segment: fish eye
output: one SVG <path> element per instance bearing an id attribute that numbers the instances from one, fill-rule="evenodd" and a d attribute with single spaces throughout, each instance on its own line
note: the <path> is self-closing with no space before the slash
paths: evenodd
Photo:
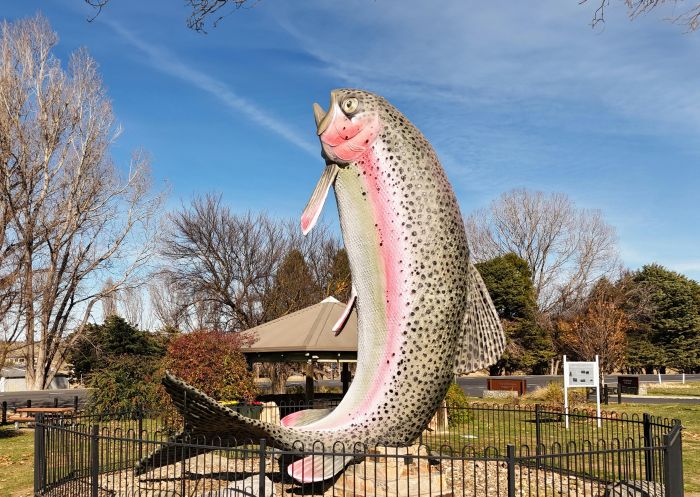
<path id="1" fill-rule="evenodd" d="M 356 111 L 358 107 L 359 103 L 358 99 L 353 97 L 347 99 L 343 102 L 341 106 L 342 108 L 345 113 L 352 113 Z"/>

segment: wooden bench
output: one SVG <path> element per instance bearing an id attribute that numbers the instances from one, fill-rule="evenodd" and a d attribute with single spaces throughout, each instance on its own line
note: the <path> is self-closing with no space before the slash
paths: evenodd
<path id="1" fill-rule="evenodd" d="M 36 414 L 41 413 L 51 415 L 60 415 L 62 416 L 74 414 L 74 408 L 70 407 L 56 407 L 50 408 L 34 407 L 32 408 L 17 408 L 14 414 L 7 417 L 8 421 L 15 423 L 15 428 L 19 430 L 20 423 L 32 423 L 36 421 Z"/>

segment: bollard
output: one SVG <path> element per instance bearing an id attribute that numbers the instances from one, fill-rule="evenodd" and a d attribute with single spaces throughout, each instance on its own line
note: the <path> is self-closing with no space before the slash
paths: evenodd
<path id="1" fill-rule="evenodd" d="M 605 384 L 604 387 L 604 394 L 603 392 L 604 398 L 604 404 L 607 405 L 609 404 L 609 389 L 608 384 Z"/>
<path id="2" fill-rule="evenodd" d="M 58 408 L 58 406 L 59 402 L 58 397 L 54 397 L 54 408 Z"/>
<path id="3" fill-rule="evenodd" d="M 31 409 L 32 405 L 31 399 L 28 399 L 26 403 L 26 407 Z"/>

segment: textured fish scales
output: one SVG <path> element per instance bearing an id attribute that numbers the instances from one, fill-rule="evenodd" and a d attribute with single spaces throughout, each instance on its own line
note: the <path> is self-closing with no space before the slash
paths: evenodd
<path id="1" fill-rule="evenodd" d="M 194 431 L 265 437 L 272 446 L 290 449 L 320 441 L 327 449 L 358 444 L 408 446 L 421 435 L 443 398 L 455 372 L 464 373 L 488 366 L 501 356 L 506 342 L 498 317 L 478 272 L 470 262 L 468 245 L 459 206 L 442 166 L 430 144 L 415 126 L 384 98 L 358 89 L 333 90 L 328 113 L 315 106 L 314 112 L 326 168 L 302 217 L 302 228 L 306 233 L 318 218 L 331 184 L 335 191 L 343 239 L 348 254 L 358 319 L 358 359 L 356 376 L 339 406 L 323 417 L 300 415 L 301 423 L 290 419 L 289 426 L 276 426 L 243 417 L 216 404 L 214 400 L 171 377 L 166 377 L 166 386 Z M 340 472 L 348 461 L 341 457 L 315 457 L 292 463 L 287 472 L 302 482 L 320 481 Z M 191 408 L 197 411 L 197 419 L 190 418 Z"/>

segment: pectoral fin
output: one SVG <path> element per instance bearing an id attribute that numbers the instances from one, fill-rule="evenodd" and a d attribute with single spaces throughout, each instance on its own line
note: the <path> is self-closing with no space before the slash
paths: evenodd
<path id="1" fill-rule="evenodd" d="M 349 299 L 343 312 L 339 318 L 333 326 L 332 330 L 336 336 L 340 334 L 348 320 L 349 317 L 354 307 L 356 302 L 357 294 L 354 286 L 351 286 L 351 294 Z"/>
<path id="2" fill-rule="evenodd" d="M 287 470 L 288 474 L 301 483 L 309 483 L 325 481 L 332 478 L 343 470 L 347 464 L 351 462 L 354 458 L 352 457 L 336 455 L 322 455 L 318 454 L 309 456 L 299 460 L 288 466 Z"/>
<path id="3" fill-rule="evenodd" d="M 495 363 L 501 356 L 505 350 L 506 340 L 500 319 L 490 297 L 487 289 L 476 267 L 470 263 L 468 279 L 469 289 L 469 301 L 462 327 L 462 346 L 457 355 L 454 370 L 456 374 L 464 374 L 482 369 Z"/>
<path id="4" fill-rule="evenodd" d="M 332 412 L 333 408 L 329 408 L 325 409 L 308 409 L 295 412 L 283 417 L 280 421 L 280 425 L 288 427 L 295 427 L 304 426 L 323 418 Z"/>
<path id="5" fill-rule="evenodd" d="M 319 217 L 328 194 L 329 190 L 333 183 L 337 175 L 339 168 L 336 164 L 328 164 L 324 170 L 322 175 L 318 182 L 308 203 L 301 216 L 301 225 L 303 234 L 306 235 L 315 225 Z"/>

